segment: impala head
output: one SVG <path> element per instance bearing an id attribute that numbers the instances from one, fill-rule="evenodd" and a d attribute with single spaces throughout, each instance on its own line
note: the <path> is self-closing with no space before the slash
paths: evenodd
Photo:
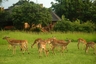
<path id="1" fill-rule="evenodd" d="M 41 43 L 39 42 L 43 39 L 39 38 L 38 39 L 37 38 L 31 46 L 31 49 L 34 45 L 35 44 Z"/>
<path id="2" fill-rule="evenodd" d="M 11 38 L 7 36 L 6 36 L 2 38 L 4 39 Z"/>
<path id="3" fill-rule="evenodd" d="M 67 42 L 70 43 L 71 41 L 71 39 L 66 38 Z"/>
<path id="4" fill-rule="evenodd" d="M 46 41 L 49 45 L 52 41 L 56 39 L 57 38 L 48 38 Z"/>
<path id="5" fill-rule="evenodd" d="M 71 41 L 72 40 L 68 40 L 69 44 Z"/>

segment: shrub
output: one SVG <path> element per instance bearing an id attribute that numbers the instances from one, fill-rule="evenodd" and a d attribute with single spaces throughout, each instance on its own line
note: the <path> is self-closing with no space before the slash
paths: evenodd
<path id="1" fill-rule="evenodd" d="M 63 32 L 72 31 L 85 32 L 94 32 L 96 28 L 95 29 L 95 24 L 91 23 L 91 21 L 88 21 L 84 23 L 80 23 L 80 20 L 77 19 L 76 21 L 72 22 L 67 19 L 64 19 L 63 17 L 63 19 L 55 24 L 54 29 L 56 31 L 62 31 Z"/>
<path id="2" fill-rule="evenodd" d="M 69 31 L 73 31 L 72 23 L 69 21 L 65 21 L 63 20 L 57 23 L 56 24 L 54 27 L 55 32 L 56 31 L 60 31 L 64 32 L 65 30 L 65 32 Z"/>
<path id="3" fill-rule="evenodd" d="M 85 23 L 83 23 L 83 31 L 86 32 L 91 32 L 95 31 L 95 25 L 92 23 L 88 21 Z"/>

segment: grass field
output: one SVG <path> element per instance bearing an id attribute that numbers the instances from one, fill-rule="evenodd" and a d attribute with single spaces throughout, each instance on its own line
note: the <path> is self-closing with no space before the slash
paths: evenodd
<path id="1" fill-rule="evenodd" d="M 18 31 L 0 31 L 0 64 L 96 64 L 96 54 L 93 54 L 93 50 L 91 49 L 89 49 L 89 53 L 87 54 L 86 55 L 84 49 L 82 49 L 82 45 L 80 45 L 80 50 L 77 49 L 77 39 L 79 38 L 83 38 L 87 40 L 88 41 L 95 41 L 96 43 L 96 33 L 83 33 L 77 32 L 79 33 L 75 32 L 71 33 L 72 32 L 64 33 L 57 32 L 45 33 L 34 33 L 30 32 Z M 51 37 L 54 36 L 58 39 L 62 39 L 62 40 L 67 38 L 72 39 L 72 41 L 68 46 L 68 52 L 65 50 L 63 54 L 60 53 L 59 48 L 55 49 L 55 54 L 56 52 L 55 56 L 54 53 L 53 55 L 51 50 L 50 49 L 49 54 L 47 58 L 44 54 L 40 59 L 38 55 L 38 50 L 36 46 L 36 45 L 32 48 L 31 49 L 31 44 L 33 43 L 35 39 L 40 38 L 46 39 Z M 28 40 L 29 44 L 28 46 L 30 54 L 27 54 L 26 51 L 24 55 L 23 55 L 20 50 L 18 46 L 16 49 L 16 54 L 14 55 L 12 54 L 12 50 L 8 50 L 8 45 L 7 41 L 6 41 L 2 39 L 5 36 L 10 36 L 12 38 L 20 39 L 24 39 Z"/>

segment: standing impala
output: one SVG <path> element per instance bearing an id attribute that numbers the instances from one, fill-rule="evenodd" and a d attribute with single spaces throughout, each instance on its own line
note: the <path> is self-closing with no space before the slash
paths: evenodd
<path id="1" fill-rule="evenodd" d="M 82 43 L 84 47 L 85 47 L 87 43 L 85 39 L 81 38 L 78 39 L 78 43 L 77 46 L 79 50 L 79 46 L 81 42 Z"/>
<path id="2" fill-rule="evenodd" d="M 67 45 L 72 41 L 70 40 L 66 41 L 62 40 L 58 40 L 53 38 L 53 39 L 51 38 L 50 40 L 49 38 L 50 44 L 52 44 L 51 48 L 52 47 L 53 54 L 54 53 L 54 49 L 59 46 L 61 47 L 61 51 L 63 54 L 63 50 L 66 49 L 67 49 Z"/>
<path id="3" fill-rule="evenodd" d="M 39 57 L 43 56 L 41 54 L 43 50 L 46 56 L 48 55 L 48 49 L 47 51 L 46 46 L 47 42 L 44 40 L 40 38 L 38 38 L 38 40 L 37 38 L 31 46 L 31 48 L 35 45 L 33 44 L 37 44 L 39 55 Z"/>
<path id="4" fill-rule="evenodd" d="M 93 49 L 95 54 L 96 54 L 95 46 L 95 42 L 88 42 L 86 45 L 85 52 L 87 53 L 90 47 Z"/>
<path id="5" fill-rule="evenodd" d="M 16 46 L 20 46 L 21 52 L 22 50 L 24 54 L 25 50 L 28 51 L 28 46 L 27 48 L 28 41 L 26 40 L 19 40 L 13 39 L 9 37 L 3 37 L 3 39 L 7 40 L 7 41 L 9 44 L 10 45 L 13 47 L 13 54 L 15 54 L 16 48 Z"/>

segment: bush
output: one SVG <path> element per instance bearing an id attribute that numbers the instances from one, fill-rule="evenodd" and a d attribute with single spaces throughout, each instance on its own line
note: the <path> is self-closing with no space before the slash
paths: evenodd
<path id="1" fill-rule="evenodd" d="M 81 24 L 80 21 L 81 20 L 77 20 L 74 22 L 72 22 L 66 19 L 64 19 L 60 21 L 55 24 L 54 29 L 56 31 L 60 31 L 65 32 L 72 31 L 85 32 L 94 32 L 96 28 L 95 29 L 95 24 L 91 23 L 91 21 L 87 21 L 87 22 Z"/>
<path id="2" fill-rule="evenodd" d="M 60 21 L 57 23 L 56 24 L 54 27 L 55 32 L 56 31 L 60 31 L 64 32 L 65 30 L 65 32 L 69 31 L 73 31 L 72 23 L 70 21 L 66 21 L 62 20 L 63 21 Z"/>
<path id="3" fill-rule="evenodd" d="M 95 25 L 88 21 L 87 22 L 83 24 L 83 31 L 86 32 L 91 32 L 95 31 Z"/>
<path id="4" fill-rule="evenodd" d="M 53 30 L 58 31 L 66 32 L 69 31 L 73 31 L 72 22 L 71 23 L 68 19 L 67 20 L 63 14 L 62 16 L 62 20 L 57 22 L 54 27 Z"/>

